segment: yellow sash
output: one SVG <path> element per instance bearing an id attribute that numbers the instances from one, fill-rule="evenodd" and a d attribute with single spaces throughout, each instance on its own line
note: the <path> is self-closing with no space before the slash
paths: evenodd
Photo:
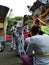
<path id="1" fill-rule="evenodd" d="M 49 54 L 35 54 L 35 56 L 49 56 Z"/>

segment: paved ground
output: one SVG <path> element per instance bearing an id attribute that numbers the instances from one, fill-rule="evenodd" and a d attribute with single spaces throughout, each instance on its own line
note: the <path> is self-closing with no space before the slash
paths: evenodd
<path id="1" fill-rule="evenodd" d="M 22 65 L 23 62 L 19 59 L 21 58 L 16 57 L 16 51 L 12 51 L 10 52 L 8 51 L 10 47 L 10 43 L 8 42 L 7 41 L 6 49 L 2 52 L 0 52 L 0 65 Z"/>

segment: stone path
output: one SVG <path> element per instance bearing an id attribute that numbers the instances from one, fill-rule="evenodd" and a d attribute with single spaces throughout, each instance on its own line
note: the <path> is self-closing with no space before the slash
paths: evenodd
<path id="1" fill-rule="evenodd" d="M 3 52 L 0 52 L 0 65 L 22 65 L 23 62 L 19 59 L 21 58 L 16 57 L 16 51 L 10 51 L 12 52 L 7 51 L 10 49 L 10 43 L 8 42 L 7 41 L 6 48 Z"/>

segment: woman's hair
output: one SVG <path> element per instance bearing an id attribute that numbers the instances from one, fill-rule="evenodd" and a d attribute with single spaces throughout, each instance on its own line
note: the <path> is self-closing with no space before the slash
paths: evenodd
<path id="1" fill-rule="evenodd" d="M 28 37 L 31 37 L 31 34 L 28 34 Z"/>
<path id="2" fill-rule="evenodd" d="M 38 19 L 37 19 L 35 23 L 37 25 L 41 24 L 40 23 Z"/>
<path id="3" fill-rule="evenodd" d="M 38 34 L 42 35 L 44 33 L 40 30 L 42 29 L 38 26 L 32 26 L 31 33 L 32 31 L 32 36 L 34 33 L 34 35 Z"/>
<path id="4" fill-rule="evenodd" d="M 17 24 L 17 21 L 14 21 L 14 25 Z"/>
<path id="5" fill-rule="evenodd" d="M 42 31 L 40 31 L 39 34 L 42 35 L 45 33 Z"/>

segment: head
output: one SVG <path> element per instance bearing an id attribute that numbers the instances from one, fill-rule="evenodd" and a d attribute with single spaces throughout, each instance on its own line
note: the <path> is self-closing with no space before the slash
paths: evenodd
<path id="1" fill-rule="evenodd" d="M 32 35 L 41 34 L 39 35 L 43 34 L 40 27 L 38 26 L 32 26 L 32 30 L 31 28 Z"/>
<path id="2" fill-rule="evenodd" d="M 40 25 L 40 21 L 38 19 L 35 21 L 35 25 L 38 26 Z"/>
<path id="3" fill-rule="evenodd" d="M 27 16 L 29 15 L 24 15 L 23 25 L 24 24 L 25 24 L 29 17 Z"/>
<path id="4" fill-rule="evenodd" d="M 14 25 L 18 24 L 17 23 L 17 21 L 14 21 Z"/>
<path id="5" fill-rule="evenodd" d="M 31 37 L 31 34 L 28 34 L 28 37 Z"/>

